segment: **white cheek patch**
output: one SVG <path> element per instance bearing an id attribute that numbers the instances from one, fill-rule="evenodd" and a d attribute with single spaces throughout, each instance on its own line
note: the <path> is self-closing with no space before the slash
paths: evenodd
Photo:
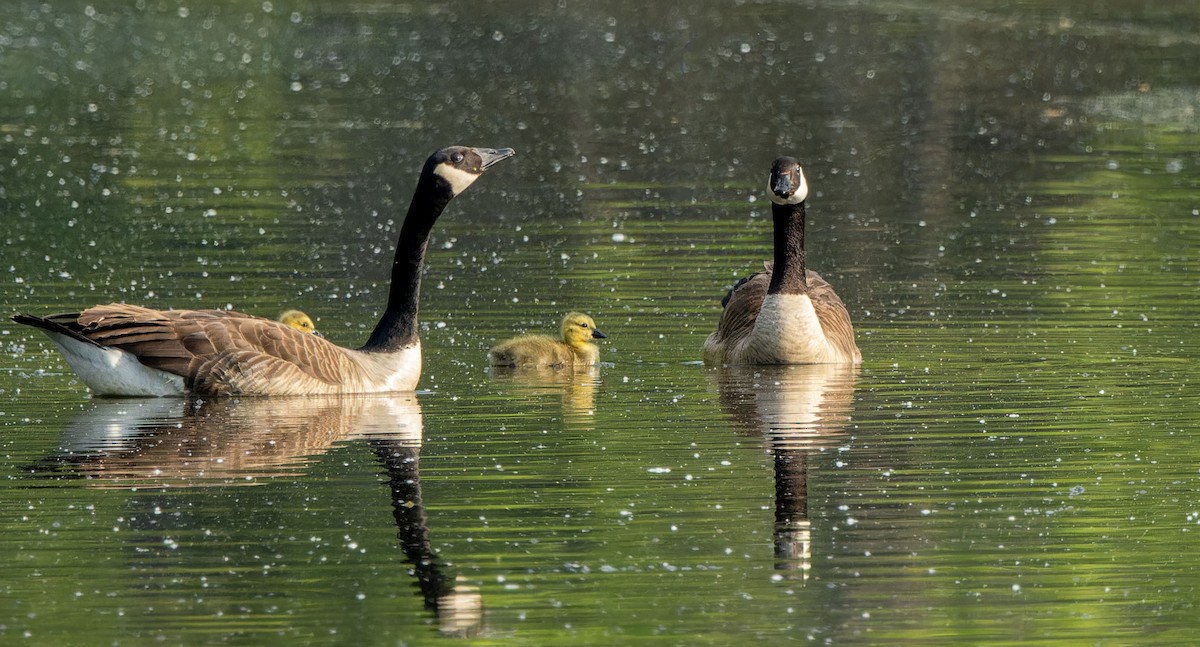
<path id="1" fill-rule="evenodd" d="M 782 198 L 776 194 L 773 190 L 770 179 L 768 179 L 768 187 L 767 194 L 774 203 L 782 205 L 793 205 L 801 203 L 806 199 L 808 191 L 807 181 L 802 169 L 798 169 L 798 173 L 800 180 L 800 185 L 796 191 L 787 199 Z"/>
<path id="2" fill-rule="evenodd" d="M 435 168 L 434 173 L 440 176 L 449 183 L 454 194 L 457 195 L 461 193 L 473 183 L 480 175 L 464 171 L 444 163 L 439 165 Z"/>

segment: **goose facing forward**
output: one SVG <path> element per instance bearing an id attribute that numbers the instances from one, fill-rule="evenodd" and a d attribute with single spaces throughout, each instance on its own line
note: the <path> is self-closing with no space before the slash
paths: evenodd
<path id="1" fill-rule="evenodd" d="M 489 149 L 455 146 L 435 152 L 424 164 L 398 239 L 386 309 L 364 346 L 351 350 L 279 322 L 230 311 L 210 310 L 158 310 L 123 304 L 98 305 L 82 312 L 39 317 L 22 314 L 13 317 L 14 321 L 41 329 L 58 347 L 73 370 L 98 395 L 150 396 L 207 395 L 296 395 L 411 391 L 419 380 L 422 362 L 417 320 L 421 271 L 432 226 L 449 202 L 496 163 L 514 155 L 513 149 Z"/>
<path id="2" fill-rule="evenodd" d="M 492 366 L 513 367 L 573 367 L 592 366 L 598 362 L 599 348 L 590 340 L 607 338 L 605 334 L 597 329 L 592 318 L 583 313 L 571 312 L 566 315 L 561 323 L 561 340 L 542 335 L 524 335 L 502 342 L 489 351 L 489 361 Z"/>
<path id="3" fill-rule="evenodd" d="M 724 308 L 716 331 L 709 335 L 704 346 L 704 360 L 710 364 L 807 364 L 812 363 L 857 364 L 861 362 L 849 313 L 831 285 L 814 272 L 806 269 L 804 244 L 805 208 L 808 186 L 801 166 L 793 157 L 780 157 L 773 162 L 768 187 L 772 204 L 774 239 L 774 261 L 765 265 L 765 270 L 739 281 L 724 299 Z"/>

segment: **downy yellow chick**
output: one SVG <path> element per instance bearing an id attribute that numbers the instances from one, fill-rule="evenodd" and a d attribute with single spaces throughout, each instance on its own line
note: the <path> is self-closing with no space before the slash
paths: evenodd
<path id="1" fill-rule="evenodd" d="M 590 340 L 607 338 L 605 334 L 597 329 L 592 318 L 583 313 L 571 312 L 564 317 L 561 326 L 561 340 L 542 335 L 524 335 L 503 342 L 490 349 L 489 359 L 491 366 L 520 367 L 577 367 L 594 365 L 598 362 L 599 348 Z"/>
<path id="2" fill-rule="evenodd" d="M 292 309 L 284 312 L 278 318 L 279 322 L 306 333 L 318 334 L 313 321 L 307 314 L 301 311 Z"/>

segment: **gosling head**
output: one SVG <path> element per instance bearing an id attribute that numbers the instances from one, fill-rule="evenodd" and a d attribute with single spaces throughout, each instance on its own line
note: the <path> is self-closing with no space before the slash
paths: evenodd
<path id="1" fill-rule="evenodd" d="M 585 314 L 577 312 L 571 312 L 566 315 L 562 322 L 561 329 L 564 342 L 573 347 L 582 347 L 588 345 L 593 338 L 602 339 L 608 337 L 604 333 L 597 329 L 592 318 Z"/>
<path id="2" fill-rule="evenodd" d="M 804 202 L 807 196 L 808 188 L 803 169 L 795 158 L 783 156 L 776 159 L 773 163 L 768 187 L 770 198 L 775 204 L 784 205 L 794 205 Z"/>
<path id="3" fill-rule="evenodd" d="M 282 313 L 279 317 L 279 322 L 296 329 L 302 332 L 319 335 L 311 318 L 303 312 L 298 310 L 289 310 Z"/>
<path id="4" fill-rule="evenodd" d="M 449 189 L 452 197 L 463 192 L 491 166 L 514 155 L 515 151 L 510 148 L 491 149 L 460 146 L 452 146 L 436 152 L 427 159 L 422 175 L 438 177 L 445 182 Z"/>

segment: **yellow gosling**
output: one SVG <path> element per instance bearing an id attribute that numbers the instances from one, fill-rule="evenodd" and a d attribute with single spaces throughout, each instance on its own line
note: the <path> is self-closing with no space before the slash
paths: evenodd
<path id="1" fill-rule="evenodd" d="M 318 334 L 313 321 L 307 314 L 301 311 L 292 309 L 285 311 L 279 316 L 278 321 L 284 324 L 303 332 L 314 334 Z"/>
<path id="2" fill-rule="evenodd" d="M 516 367 L 575 367 L 590 366 L 598 363 L 599 349 L 591 340 L 607 338 L 605 334 L 597 329 L 592 318 L 583 313 L 571 312 L 564 317 L 561 326 L 561 340 L 542 335 L 524 335 L 503 342 L 490 349 L 489 359 L 491 366 Z"/>

